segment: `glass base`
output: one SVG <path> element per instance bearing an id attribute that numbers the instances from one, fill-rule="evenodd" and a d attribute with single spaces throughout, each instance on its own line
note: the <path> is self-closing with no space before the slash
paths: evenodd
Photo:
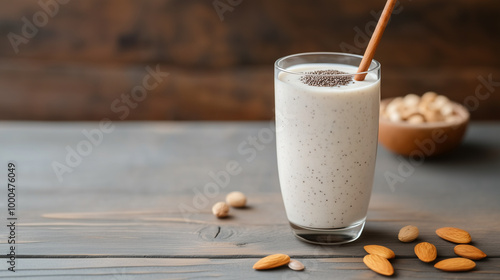
<path id="1" fill-rule="evenodd" d="M 365 218 L 362 221 L 349 226 L 343 228 L 321 229 L 299 226 L 290 222 L 290 224 L 296 237 L 301 240 L 310 243 L 324 245 L 337 245 L 352 242 L 359 238 L 361 234 L 365 224 Z"/>

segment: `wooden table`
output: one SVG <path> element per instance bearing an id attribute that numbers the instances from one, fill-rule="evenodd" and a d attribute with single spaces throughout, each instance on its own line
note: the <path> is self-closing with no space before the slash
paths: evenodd
<path id="1" fill-rule="evenodd" d="M 397 258 L 392 261 L 396 271 L 395 278 L 442 279 L 500 279 L 500 123 L 472 123 L 461 149 L 446 157 L 426 160 L 419 165 L 379 149 L 374 187 L 366 228 L 358 242 L 340 246 L 315 246 L 300 241 L 293 236 L 286 219 L 278 183 L 274 138 L 253 148 L 249 139 L 261 139 L 272 123 L 150 122 L 112 123 L 113 131 L 104 132 L 101 142 L 97 136 L 89 151 L 84 132 L 99 128 L 99 123 L 1 122 L 0 127 L 1 165 L 0 219 L 8 225 L 7 198 L 8 162 L 16 164 L 16 249 L 15 272 L 8 271 L 8 227 L 1 227 L 0 254 L 3 258 L 0 278 L 14 279 L 32 276 L 38 279 L 80 279 L 91 276 L 96 279 L 207 279 L 219 277 L 226 279 L 346 279 L 384 278 L 369 270 L 362 262 L 364 244 L 378 244 L 388 246 L 396 252 Z M 397 240 L 398 229 L 412 223 L 420 228 L 420 241 L 428 241 L 436 245 L 439 259 L 454 257 L 453 245 L 437 237 L 434 232 L 439 227 L 454 226 L 468 230 L 473 238 L 473 244 L 482 249 L 489 257 L 478 262 L 475 271 L 464 273 L 444 273 L 420 261 L 413 254 L 414 243 L 404 244 Z M 252 264 L 260 258 L 272 253 L 285 253 L 305 263 L 307 269 L 300 273 L 284 267 L 270 271 L 253 271 Z M 211 206 L 233 190 L 246 192 L 249 202 L 248 209 L 232 210 L 229 219 L 216 219 L 211 213 Z M 214 180 L 209 174 L 224 171 L 229 162 L 241 167 L 241 173 L 230 177 L 227 186 Z M 74 159 L 71 168 L 66 162 L 69 148 L 85 153 L 78 165 Z M 65 165 L 73 171 L 65 173 L 60 183 L 53 169 L 54 161 Z M 384 176 L 390 173 L 402 175 L 404 180 L 391 187 Z M 203 189 L 208 185 L 213 187 L 208 193 Z"/>

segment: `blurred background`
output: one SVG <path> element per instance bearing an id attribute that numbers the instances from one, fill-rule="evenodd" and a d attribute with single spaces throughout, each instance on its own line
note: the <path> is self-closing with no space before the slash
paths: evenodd
<path id="1" fill-rule="evenodd" d="M 269 120 L 273 118 L 273 63 L 277 58 L 294 53 L 316 51 L 334 51 L 363 53 L 385 1 L 318 0 L 314 1 L 287 0 L 6 0 L 0 0 L 0 120 L 99 120 L 103 118 L 129 120 Z M 382 63 L 382 98 L 415 93 L 419 95 L 431 90 L 469 107 L 473 120 L 500 120 L 500 1 L 486 0 L 424 1 L 401 0 L 395 9 L 375 58 Z M 132 91 L 143 84 L 143 78 L 158 69 L 169 74 L 135 100 L 130 98 Z"/>

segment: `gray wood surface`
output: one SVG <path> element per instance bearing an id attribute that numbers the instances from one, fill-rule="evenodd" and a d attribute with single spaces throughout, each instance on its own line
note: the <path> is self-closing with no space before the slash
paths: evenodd
<path id="1" fill-rule="evenodd" d="M 222 279 L 278 279 L 282 280 L 317 279 L 390 279 L 378 275 L 367 269 L 360 257 L 351 257 L 349 258 L 296 258 L 306 265 L 306 270 L 299 272 L 290 270 L 286 267 L 265 271 L 254 271 L 250 266 L 258 259 L 254 258 L 227 258 L 223 259 L 213 258 L 103 258 L 30 259 L 21 260 L 20 264 L 25 268 L 17 274 L 0 271 L 0 277 L 4 278 L 13 279 L 32 277 L 38 280 L 43 279 L 80 279 L 84 278 L 101 279 Z M 393 279 L 436 279 L 440 278 L 459 279 L 498 279 L 498 262 L 487 260 L 480 262 L 475 270 L 467 273 L 437 273 L 433 267 L 420 261 L 415 258 L 410 259 L 397 259 L 391 262 L 397 268 Z"/>
<path id="2" fill-rule="evenodd" d="M 398 279 L 500 279 L 500 136 L 500 123 L 473 123 L 461 148 L 448 156 L 426 160 L 421 164 L 409 164 L 414 168 L 413 173 L 394 186 L 390 186 L 383 175 L 389 173 L 397 174 L 405 160 L 379 147 L 374 187 L 366 228 L 360 240 L 347 245 L 326 247 L 307 244 L 295 239 L 288 225 L 279 191 L 274 142 L 264 144 L 262 150 L 255 150 L 255 157 L 239 152 L 238 146 L 250 147 L 245 141 L 271 126 L 269 122 L 245 123 L 180 122 L 140 122 L 114 123 L 115 131 L 103 134 L 103 139 L 60 183 L 51 167 L 54 161 L 65 163 L 66 146 L 74 148 L 85 138 L 81 131 L 98 128 L 95 123 L 0 122 L 0 181 L 7 180 L 7 162 L 15 161 L 18 171 L 17 273 L 9 272 L 4 261 L 0 269 L 0 277 L 8 279 L 37 276 L 41 279 L 79 279 L 85 276 L 106 279 L 202 279 L 211 277 L 257 279 L 322 279 L 334 277 L 340 279 L 384 278 L 365 268 L 361 260 L 364 255 L 363 245 L 376 244 L 392 247 L 398 257 L 393 262 Z M 434 230 L 443 226 L 456 226 L 471 232 L 474 245 L 482 249 L 489 257 L 477 263 L 477 269 L 468 273 L 443 273 L 419 261 L 412 251 L 416 243 L 404 244 L 397 240 L 397 231 L 406 224 L 417 225 L 422 233 L 417 241 L 427 241 L 436 245 L 439 259 L 454 256 L 453 245 L 436 237 Z M 192 201 L 207 183 L 214 182 L 209 173 L 224 170 L 229 161 L 237 161 L 243 170 L 239 175 L 231 176 L 228 185 L 206 199 L 206 204 L 198 208 Z M 285 269 L 263 272 L 252 271 L 251 267 L 258 258 L 275 253 L 285 253 L 303 261 L 307 268 L 305 272 L 295 272 Z M 249 207 L 245 209 L 232 209 L 230 218 L 220 220 L 211 215 L 211 204 L 223 199 L 226 192 L 239 189 L 248 195 Z M 0 189 L 0 220 L 7 221 L 7 190 Z M 7 232 L 4 227 L 0 232 L 0 255 L 5 259 L 8 252 Z"/>

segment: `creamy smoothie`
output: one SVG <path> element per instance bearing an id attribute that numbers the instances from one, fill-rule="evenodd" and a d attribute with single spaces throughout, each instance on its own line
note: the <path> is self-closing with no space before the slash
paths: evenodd
<path id="1" fill-rule="evenodd" d="M 377 145 L 380 87 L 380 80 L 375 73 L 368 73 L 364 81 L 350 81 L 347 85 L 329 86 L 324 87 L 309 85 L 302 80 L 304 76 L 287 72 L 310 72 L 320 70 L 335 70 L 355 74 L 358 67 L 340 64 L 318 63 L 309 63 L 292 66 L 277 75 L 275 81 L 276 128 L 279 177 L 283 199 L 289 221 L 297 225 L 308 228 L 330 229 L 348 227 L 354 224 L 363 222 L 366 216 L 372 187 Z"/>

